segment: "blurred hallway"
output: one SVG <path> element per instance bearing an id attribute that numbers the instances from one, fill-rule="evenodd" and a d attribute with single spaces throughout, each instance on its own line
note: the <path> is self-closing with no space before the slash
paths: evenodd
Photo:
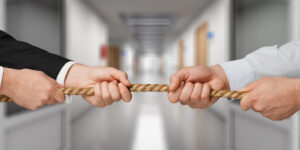
<path id="1" fill-rule="evenodd" d="M 239 59 L 263 46 L 278 45 L 300 38 L 300 0 L 294 0 L 121 0 L 0 0 L 0 30 L 4 30 L 19 40 L 31 43 L 48 51 L 65 57 L 78 63 L 94 66 L 107 66 L 117 68 L 127 73 L 129 80 L 133 83 L 162 83 L 169 84 L 169 76 L 182 68 L 197 65 L 209 66 L 232 60 Z M 121 101 L 104 108 L 94 107 L 79 96 L 72 96 L 72 104 L 64 104 L 44 107 L 34 111 L 29 111 L 14 104 L 0 104 L 0 150 L 151 150 L 290 150 L 300 150 L 300 121 L 298 113 L 286 120 L 276 122 L 265 119 L 259 114 L 253 111 L 243 112 L 238 102 L 221 99 L 212 107 L 205 109 L 192 109 L 179 103 L 174 104 L 170 103 L 167 97 L 167 93 L 159 93 L 133 93 L 133 98 L 129 104 Z"/>

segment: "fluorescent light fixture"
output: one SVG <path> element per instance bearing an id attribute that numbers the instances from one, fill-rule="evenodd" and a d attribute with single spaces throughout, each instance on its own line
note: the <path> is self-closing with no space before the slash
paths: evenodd
<path id="1" fill-rule="evenodd" d="M 170 26 L 172 23 L 171 18 L 127 18 L 126 23 L 131 26 Z"/>

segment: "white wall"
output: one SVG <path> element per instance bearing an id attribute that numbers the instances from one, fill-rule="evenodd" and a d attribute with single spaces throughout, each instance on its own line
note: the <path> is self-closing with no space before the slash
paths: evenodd
<path id="1" fill-rule="evenodd" d="M 4 24 L 5 19 L 4 17 L 5 15 L 5 0 L 0 0 L 0 30 L 4 30 L 5 28 L 4 29 L 5 23 Z"/>
<path id="2" fill-rule="evenodd" d="M 288 0 L 290 1 L 289 5 L 290 11 L 288 12 L 289 14 L 289 16 L 291 16 L 289 29 L 292 29 L 290 30 L 294 32 L 290 32 L 290 35 L 289 40 L 295 40 L 300 39 L 300 1 L 298 0 Z"/>
<path id="3" fill-rule="evenodd" d="M 53 5 L 46 4 L 42 2 L 36 1 L 23 1 L 9 2 L 8 0 L 6 11 L 7 9 L 6 31 L 11 35 L 19 40 L 27 42 L 46 50 L 49 52 L 60 55 L 61 53 L 62 36 L 61 35 L 61 16 L 62 14 L 59 8 L 59 1 L 56 0 Z"/>
<path id="4" fill-rule="evenodd" d="M 102 44 L 107 44 L 108 38 L 107 27 L 103 20 L 88 6 L 80 0 L 67 0 L 66 3 L 67 10 L 66 15 L 66 27 L 67 33 L 66 37 L 67 41 L 67 49 L 66 56 L 71 59 L 79 63 L 83 63 L 89 65 L 106 65 L 106 60 L 101 60 L 99 54 L 99 50 Z"/>
<path id="5" fill-rule="evenodd" d="M 175 44 L 177 45 L 177 42 L 182 39 L 185 41 L 185 66 L 189 66 L 194 65 L 194 48 L 195 44 L 194 43 L 194 35 L 197 28 L 204 22 L 208 22 L 209 31 L 214 33 L 214 38 L 209 42 L 208 51 L 208 65 L 212 65 L 229 60 L 229 52 L 230 52 L 229 48 L 230 40 L 229 36 L 230 32 L 229 11 L 229 0 L 217 0 L 209 5 L 199 16 L 186 32 L 178 39 Z"/>
<path id="6" fill-rule="evenodd" d="M 107 44 L 108 34 L 106 25 L 102 19 L 90 8 L 86 4 L 80 0 L 67 0 L 66 3 L 66 28 L 65 26 L 66 32 L 66 57 L 78 63 L 95 66 L 98 65 L 103 66 L 106 64 L 106 60 L 101 60 L 99 53 L 100 45 Z M 76 117 L 80 112 L 85 110 L 89 105 L 79 97 L 74 97 L 74 104 L 72 104 L 72 117 Z"/>
<path id="7" fill-rule="evenodd" d="M 133 76 L 136 64 L 135 61 L 136 63 L 135 59 L 136 53 L 134 46 L 131 46 L 133 45 L 129 43 L 125 43 L 122 47 L 121 52 L 120 65 L 120 69 L 125 72 L 127 73 L 128 77 L 132 77 Z"/>
<path id="8" fill-rule="evenodd" d="M 66 57 L 78 63 L 95 66 L 102 66 L 106 65 L 106 60 L 101 60 L 99 53 L 100 45 L 107 44 L 108 34 L 107 27 L 104 21 L 98 16 L 96 12 L 87 5 L 84 1 L 78 0 L 66 0 L 66 16 L 65 20 L 66 38 Z M 104 149 L 106 144 L 107 138 L 105 133 L 107 129 L 107 113 L 105 110 L 94 107 L 86 102 L 80 96 L 73 97 L 73 102 L 70 106 L 71 112 L 70 118 L 71 124 L 71 149 L 75 150 L 86 149 L 96 150 L 97 149 Z"/>
<path id="9" fill-rule="evenodd" d="M 260 48 L 261 47 L 275 45 L 281 45 L 287 42 L 289 34 L 288 25 L 289 24 L 288 20 L 288 2 L 256 2 L 260 4 L 252 6 L 248 6 L 241 11 L 236 17 L 236 21 L 238 22 L 236 30 L 236 59 L 243 58 L 248 54 Z"/>

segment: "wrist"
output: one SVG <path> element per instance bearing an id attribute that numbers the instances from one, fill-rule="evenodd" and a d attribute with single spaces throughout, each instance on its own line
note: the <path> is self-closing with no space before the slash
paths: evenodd
<path id="1" fill-rule="evenodd" d="M 292 91 L 294 95 L 295 93 L 295 98 L 297 102 L 299 108 L 300 110 L 300 93 L 299 95 L 300 91 L 300 79 L 289 79 L 292 80 L 291 83 L 293 86 L 293 91 Z"/>
<path id="2" fill-rule="evenodd" d="M 2 83 L 0 89 L 0 94 L 6 95 L 9 96 L 11 95 L 12 91 L 11 89 L 14 89 L 14 80 L 15 82 L 17 78 L 13 77 L 19 72 L 17 72 L 18 70 L 7 68 L 3 68 L 3 72 Z"/>
<path id="3" fill-rule="evenodd" d="M 230 85 L 228 79 L 224 70 L 221 65 L 214 65 L 210 67 L 212 71 L 214 76 L 216 76 L 213 78 L 217 78 L 221 80 L 224 84 L 224 86 L 226 90 L 230 90 Z"/>
<path id="4" fill-rule="evenodd" d="M 73 64 L 70 68 L 66 76 L 65 81 L 65 87 L 79 87 L 81 82 L 81 80 L 86 79 L 89 77 L 85 77 L 91 73 L 89 73 L 90 71 L 90 67 L 82 64 Z"/>

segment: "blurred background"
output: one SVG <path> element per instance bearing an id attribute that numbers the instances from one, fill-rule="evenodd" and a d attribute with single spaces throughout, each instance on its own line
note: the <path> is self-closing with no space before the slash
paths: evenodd
<path id="1" fill-rule="evenodd" d="M 0 0 L 0 29 L 4 30 L 18 39 L 31 43 L 56 54 L 64 56 L 77 62 L 89 65 L 112 66 L 127 72 L 132 83 L 169 83 L 168 77 L 182 67 L 196 65 L 212 65 L 231 60 L 242 58 L 247 54 L 263 46 L 278 45 L 300 38 L 300 0 L 294 0 Z M 295 150 L 299 150 L 299 137 L 300 133 L 299 114 L 283 121 L 269 121 L 253 111 L 242 112 L 239 107 L 239 103 L 221 99 L 214 106 L 204 110 L 194 109 L 178 104 L 172 104 L 168 101 L 166 93 L 133 93 L 133 100 L 129 103 L 119 102 L 103 109 L 92 106 L 79 97 L 73 97 L 73 103 L 40 108 L 36 111 L 27 111 L 13 104 L 0 104 L 0 150 L 158 150 Z"/>

